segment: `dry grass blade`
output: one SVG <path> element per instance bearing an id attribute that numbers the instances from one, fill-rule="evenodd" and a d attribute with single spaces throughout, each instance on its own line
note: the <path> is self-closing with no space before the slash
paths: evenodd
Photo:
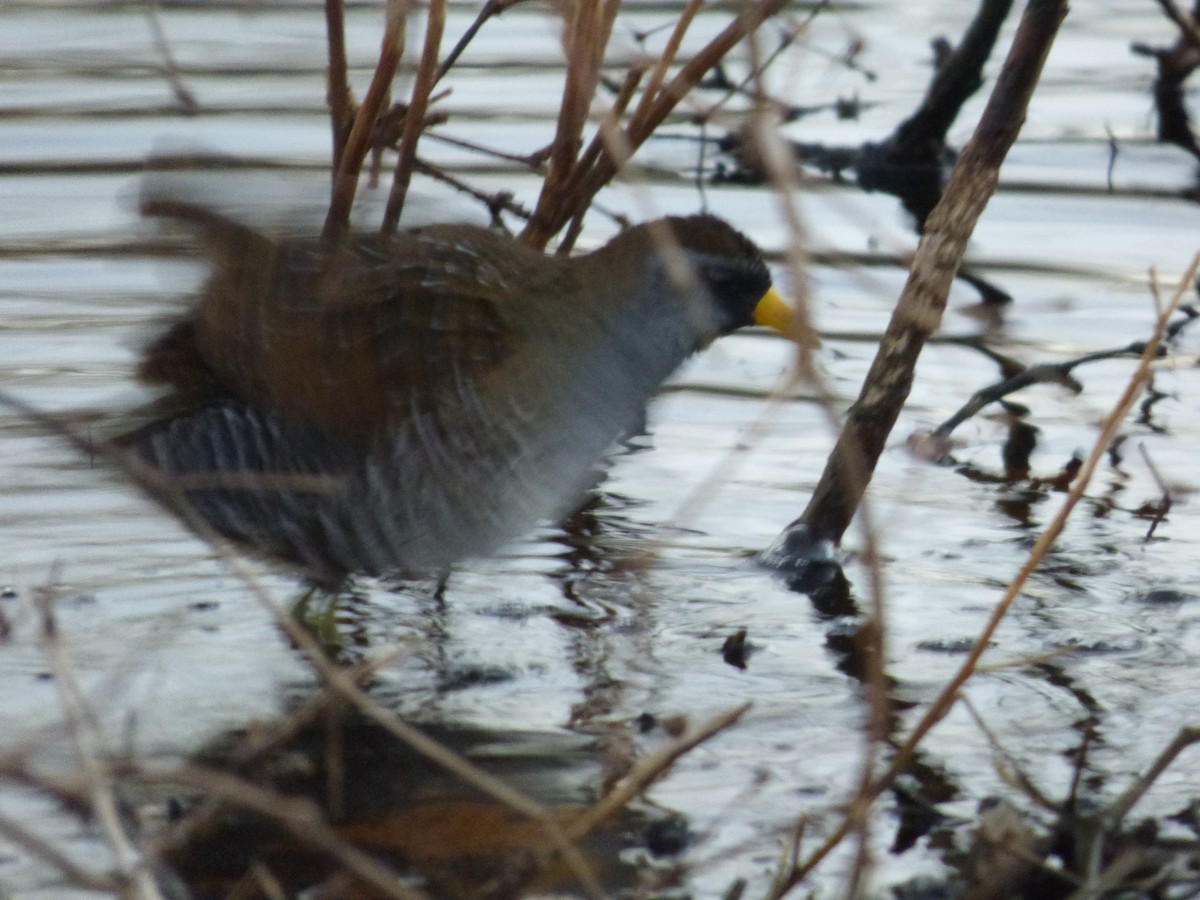
<path id="1" fill-rule="evenodd" d="M 799 196 L 797 170 L 791 153 L 779 133 L 777 116 L 773 111 L 760 75 L 765 69 L 756 31 L 749 39 L 756 76 L 756 114 L 749 134 L 777 197 L 791 236 L 788 255 L 791 293 L 796 299 L 795 331 L 796 347 L 793 381 L 804 381 L 815 388 L 832 433 L 837 432 L 838 420 L 832 391 L 814 363 L 810 336 L 815 334 L 809 300 L 807 234 L 795 197 Z M 858 896 L 870 873 L 870 802 L 865 800 L 892 720 L 886 668 L 887 652 L 887 610 L 882 558 L 873 517 L 868 503 L 859 509 L 859 526 L 862 537 L 862 562 L 869 576 L 870 615 L 858 630 L 858 639 L 863 649 L 869 712 L 863 731 L 864 750 L 856 794 L 848 819 L 854 822 L 857 839 L 857 860 L 847 895 Z"/>
<path id="2" fill-rule="evenodd" d="M 998 182 L 999 168 L 1020 131 L 1030 99 L 1067 7 L 1065 0 L 1030 0 L 975 133 L 965 147 L 940 200 L 929 217 L 907 281 L 871 367 L 807 507 L 776 545 L 783 556 L 791 534 L 802 547 L 823 541 L 838 544 L 852 520 L 911 388 L 917 359 L 929 336 L 939 327 L 952 281 L 965 253 L 970 237 Z"/>
<path id="3" fill-rule="evenodd" d="M 1026 561 L 1008 587 L 957 673 L 944 687 L 898 752 L 891 770 L 884 777 L 889 782 L 907 764 L 916 747 L 932 727 L 943 718 L 955 701 L 959 690 L 974 673 L 997 628 L 1033 572 L 1037 569 L 1064 528 L 1073 510 L 1086 491 L 1094 474 L 1126 416 L 1144 388 L 1170 318 L 1193 280 L 1200 265 L 1200 254 L 1192 261 L 1167 307 L 1159 311 L 1154 332 L 1147 344 L 1138 366 L 1112 410 L 1101 425 L 1101 431 L 1060 509 L 1033 546 Z"/>
<path id="4" fill-rule="evenodd" d="M 121 887 L 120 881 L 108 875 L 100 875 L 84 869 L 53 844 L 31 831 L 24 825 L 0 813 L 0 837 L 56 870 L 73 886 L 86 890 L 117 895 Z"/>
<path id="5" fill-rule="evenodd" d="M 100 736 L 78 680 L 70 652 L 56 624 L 53 588 L 48 585 L 36 590 L 33 601 L 41 626 L 41 642 L 49 663 L 83 780 L 90 809 L 112 850 L 118 871 L 125 882 L 125 890 L 130 896 L 144 900 L 161 900 L 162 896 L 144 858 L 126 832 L 117 803 L 115 784 L 101 761 L 102 752 Z"/>

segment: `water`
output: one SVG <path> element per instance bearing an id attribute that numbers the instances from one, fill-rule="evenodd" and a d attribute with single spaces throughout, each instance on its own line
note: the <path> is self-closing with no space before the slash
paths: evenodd
<path id="1" fill-rule="evenodd" d="M 740 724 L 681 760 L 649 797 L 690 821 L 683 879 L 696 896 L 716 896 L 739 877 L 759 896 L 798 815 L 810 817 L 808 847 L 835 826 L 857 778 L 865 695 L 846 645 L 855 620 L 822 611 L 748 560 L 802 510 L 833 440 L 823 411 L 805 399 L 767 403 L 792 363 L 784 341 L 753 333 L 731 337 L 685 367 L 650 412 L 650 437 L 616 457 L 585 540 L 549 528 L 492 559 L 463 565 L 438 604 L 426 586 L 363 585 L 368 599 L 341 612 L 342 649 L 352 658 L 400 650 L 376 677 L 371 694 L 406 717 L 507 730 L 570 731 L 648 752 L 668 740 L 661 728 L 633 735 L 627 724 L 642 713 L 699 720 L 751 700 L 755 706 Z M 175 107 L 140 6 L 8 3 L 0 49 L 0 386 L 26 401 L 106 435 L 145 396 L 129 377 L 140 345 L 184 303 L 202 270 L 153 242 L 132 211 L 144 159 L 157 148 L 199 145 L 260 163 L 234 192 L 261 222 L 320 209 L 329 137 L 323 104 L 321 9 L 312 4 L 169 6 L 162 22 L 200 113 L 188 118 Z M 54 582 L 59 627 L 111 750 L 171 759 L 187 755 L 212 738 L 280 712 L 313 692 L 312 673 L 235 574 L 119 476 L 13 411 L 0 412 L 0 580 L 14 591 L 0 606 L 13 631 L 0 644 L 2 747 L 29 748 L 39 770 L 70 766 L 60 704 L 29 604 L 36 587 Z M 1196 333 L 1188 330 L 1154 376 L 1161 398 L 1142 422 L 1128 421 L 1121 465 L 1104 465 L 1064 536 L 999 629 L 989 663 L 1042 659 L 977 676 L 965 694 L 1008 754 L 1053 798 L 1067 794 L 1083 729 L 1094 726 L 1087 785 L 1102 799 L 1122 791 L 1183 725 L 1199 722 L 1193 678 L 1200 651 L 1194 451 L 1198 435 Z M 1180 150 L 1152 144 L 1151 65 L 1127 46 L 1174 39 L 1152 3 L 1077 4 L 1054 50 L 1022 135 L 970 247 L 970 265 L 1014 296 L 989 346 L 1024 362 L 1057 362 L 1150 334 L 1149 268 L 1171 285 L 1196 250 L 1195 162 Z M 950 676 L 1062 495 L 964 477 L 974 471 L 1000 475 L 1004 423 L 985 413 L 958 429 L 960 468 L 930 466 L 905 452 L 905 436 L 937 425 L 999 374 L 977 350 L 951 342 L 931 344 L 870 492 L 886 565 L 889 667 L 907 726 Z M 868 3 L 823 15 L 775 71 L 777 90 L 803 105 L 855 94 L 870 104 L 856 122 L 821 113 L 786 127 L 793 140 L 851 145 L 886 135 L 925 88 L 931 35 L 961 31 L 968 4 L 930 2 L 900 6 Z M 853 399 L 899 290 L 915 239 L 894 199 L 816 183 L 798 199 L 812 233 L 815 316 L 827 339 L 819 363 L 838 399 Z M 525 154 L 550 140 L 560 81 L 555 28 L 540 9 L 516 7 L 486 29 L 454 75 L 446 134 Z M 1034 474 L 1048 477 L 1089 444 L 1134 366 L 1120 359 L 1079 369 L 1083 394 L 1043 385 L 1018 394 L 1040 432 Z M 987 735 L 961 705 L 926 740 L 922 759 L 950 788 L 938 811 L 970 820 L 980 799 L 994 794 L 1030 806 L 998 773 Z M 609 191 L 603 204 L 636 217 L 697 209 L 694 142 L 662 139 L 647 146 L 645 181 Z M 0 809 L 94 867 L 108 862 L 93 833 L 24 790 L 5 789 Z M 776 252 L 787 236 L 766 188 L 708 188 L 708 205 Z M 505 189 L 531 204 L 538 182 L 509 164 L 426 139 L 421 151 L 487 191 Z M 887 854 L 896 828 L 895 797 L 884 797 L 874 832 L 877 889 L 945 868 L 927 839 L 902 855 Z M 0 856 L 0 884 L 23 897 L 63 895 L 49 867 L 6 846 Z M 1195 749 L 1159 780 L 1137 813 L 1168 815 L 1196 798 Z M 362 91 L 378 41 L 378 11 L 355 6 L 347 24 L 355 86 Z M 942 333 L 959 339 L 982 333 L 972 288 L 956 283 Z M 616 30 L 617 58 L 637 53 L 632 34 L 671 20 L 670 6 L 636 8 Z M 1152 541 L 1136 509 L 1162 494 L 1142 449 L 1176 494 Z M 422 183 L 425 211 L 452 218 L 481 215 L 468 202 Z M 744 672 L 722 661 L 721 643 L 741 627 L 757 649 Z M 843 547 L 856 599 L 867 603 L 858 532 Z M 286 604 L 299 590 L 288 575 L 253 565 L 268 590 Z M 858 37 L 874 83 L 832 60 Z M 835 893 L 851 857 L 835 855 L 811 886 Z M 961 146 L 984 102 L 975 97 L 950 135 Z M 613 228 L 593 214 L 583 244 L 600 243 Z M 474 10 L 454 7 L 446 34 L 457 36 Z M 1149 590 L 1179 590 L 1180 602 L 1153 603 Z M 697 24 L 701 36 L 724 22 L 715 12 Z M 1109 135 L 1120 148 L 1109 180 Z"/>

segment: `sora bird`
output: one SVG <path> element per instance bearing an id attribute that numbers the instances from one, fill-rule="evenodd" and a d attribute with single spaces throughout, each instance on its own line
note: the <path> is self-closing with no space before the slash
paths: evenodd
<path id="1" fill-rule="evenodd" d="M 199 232 L 213 269 L 195 309 L 148 348 L 139 371 L 144 381 L 170 386 L 169 412 L 118 440 L 177 487 L 199 519 L 235 542 L 335 581 L 348 574 L 443 574 L 459 559 L 487 554 L 538 524 L 564 515 L 596 481 L 605 451 L 640 422 L 646 402 L 682 361 L 720 336 L 756 322 L 788 334 L 792 314 L 773 289 L 760 250 L 730 225 L 712 216 L 671 217 L 629 228 L 596 251 L 575 257 L 547 256 L 494 231 L 467 225 L 436 225 L 390 235 L 353 235 L 336 242 L 268 236 L 187 200 L 153 196 L 142 201 L 145 214 L 173 219 Z"/>

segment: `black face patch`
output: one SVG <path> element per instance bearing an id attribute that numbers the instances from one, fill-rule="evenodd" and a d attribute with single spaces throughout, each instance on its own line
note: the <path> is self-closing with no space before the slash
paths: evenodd
<path id="1" fill-rule="evenodd" d="M 771 286 L 770 275 L 759 248 L 750 240 L 723 220 L 707 214 L 682 218 L 672 218 L 668 220 L 681 247 L 696 267 L 697 273 L 708 290 L 716 310 L 720 333 L 726 333 L 753 324 L 753 312 L 758 302 Z"/>
<path id="2" fill-rule="evenodd" d="M 751 259 L 706 259 L 701 262 L 700 275 L 711 295 L 720 317 L 722 334 L 753 324 L 753 312 L 758 302 L 769 289 L 771 282 L 769 273 L 761 257 Z"/>

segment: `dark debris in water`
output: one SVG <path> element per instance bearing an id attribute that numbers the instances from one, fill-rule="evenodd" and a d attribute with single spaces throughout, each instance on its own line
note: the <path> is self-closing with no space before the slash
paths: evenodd
<path id="1" fill-rule="evenodd" d="M 1198 595 L 1189 591 L 1170 588 L 1159 588 L 1147 591 L 1132 598 L 1137 602 L 1153 606 L 1173 606 L 1198 600 Z"/>
<path id="2" fill-rule="evenodd" d="M 721 649 L 722 657 L 728 665 L 742 670 L 746 669 L 750 655 L 759 648 L 749 642 L 747 629 L 741 628 L 726 638 Z"/>
<path id="3" fill-rule="evenodd" d="M 440 681 L 440 689 L 446 692 L 460 691 L 479 686 L 501 684 L 512 681 L 517 677 L 513 671 L 495 666 L 462 666 L 448 670 L 444 673 Z"/>

